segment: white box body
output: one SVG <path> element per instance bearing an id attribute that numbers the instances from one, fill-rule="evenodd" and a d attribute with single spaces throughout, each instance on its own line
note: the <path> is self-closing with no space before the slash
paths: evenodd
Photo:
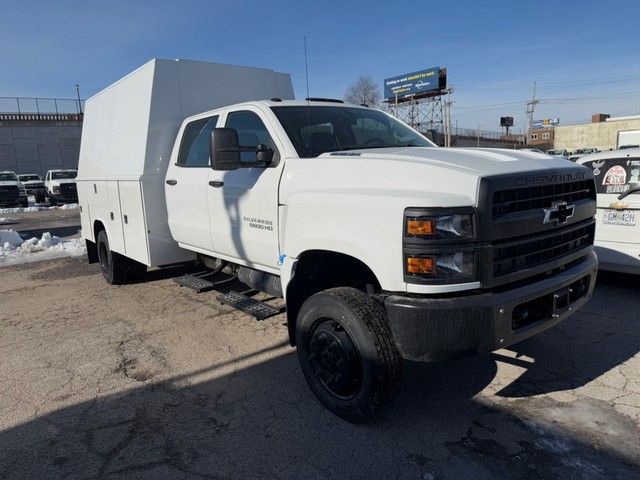
<path id="1" fill-rule="evenodd" d="M 272 98 L 293 99 L 293 89 L 289 75 L 266 69 L 186 60 L 164 60 L 154 59 L 86 101 L 77 181 L 83 238 L 95 242 L 95 227 L 100 224 L 107 230 L 111 250 L 148 265 L 166 265 L 195 258 L 193 253 L 180 248 L 172 238 L 168 227 L 164 187 L 165 174 L 179 127 L 186 117 L 219 107 L 239 102 Z"/>

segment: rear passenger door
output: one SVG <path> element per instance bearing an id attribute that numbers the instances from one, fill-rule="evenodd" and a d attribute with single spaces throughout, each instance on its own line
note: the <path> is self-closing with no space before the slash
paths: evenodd
<path id="1" fill-rule="evenodd" d="M 208 209 L 208 178 L 210 170 L 209 147 L 209 138 L 212 129 L 216 127 L 219 117 L 218 115 L 195 120 L 186 125 L 183 131 L 178 154 L 174 163 L 169 165 L 165 181 L 165 191 L 169 225 L 172 235 L 176 241 L 192 250 L 208 253 L 213 249 L 210 230 L 210 219 Z"/>

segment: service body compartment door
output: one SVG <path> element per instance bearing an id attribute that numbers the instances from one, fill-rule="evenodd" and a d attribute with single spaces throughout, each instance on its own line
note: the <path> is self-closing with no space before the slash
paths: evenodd
<path id="1" fill-rule="evenodd" d="M 149 264 L 149 258 L 146 225 L 142 200 L 141 182 L 137 181 L 120 181 L 118 183 L 122 209 L 122 219 L 126 256 L 142 263 Z"/>

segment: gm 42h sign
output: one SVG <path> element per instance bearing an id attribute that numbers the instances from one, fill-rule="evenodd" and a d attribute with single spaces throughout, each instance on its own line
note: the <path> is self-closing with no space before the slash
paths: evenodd
<path id="1" fill-rule="evenodd" d="M 390 78 L 384 80 L 384 97 L 387 99 L 394 99 L 396 96 L 401 97 L 408 95 L 424 93 L 439 89 L 439 67 L 428 69 Z"/>

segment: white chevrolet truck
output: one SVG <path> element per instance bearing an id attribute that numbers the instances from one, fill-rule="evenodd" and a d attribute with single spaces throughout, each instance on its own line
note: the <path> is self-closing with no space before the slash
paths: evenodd
<path id="1" fill-rule="evenodd" d="M 534 153 L 499 150 L 438 148 L 418 132 L 379 110 L 323 100 L 294 101 L 289 76 L 269 70 L 198 62 L 154 60 L 87 101 L 77 181 L 83 233 L 91 262 L 99 262 L 106 281 L 115 285 L 142 277 L 147 267 L 197 261 L 211 273 L 181 277 L 178 282 L 202 292 L 216 287 L 218 275 L 247 285 L 254 291 L 228 293 L 219 300 L 263 319 L 283 311 L 251 296 L 255 291 L 284 298 L 290 343 L 296 347 L 303 374 L 320 403 L 350 422 L 366 421 L 395 399 L 400 387 L 402 358 L 430 362 L 482 354 L 516 343 L 559 323 L 586 303 L 593 291 L 598 265 L 593 249 L 596 195 L 592 171 L 581 166 Z"/>

